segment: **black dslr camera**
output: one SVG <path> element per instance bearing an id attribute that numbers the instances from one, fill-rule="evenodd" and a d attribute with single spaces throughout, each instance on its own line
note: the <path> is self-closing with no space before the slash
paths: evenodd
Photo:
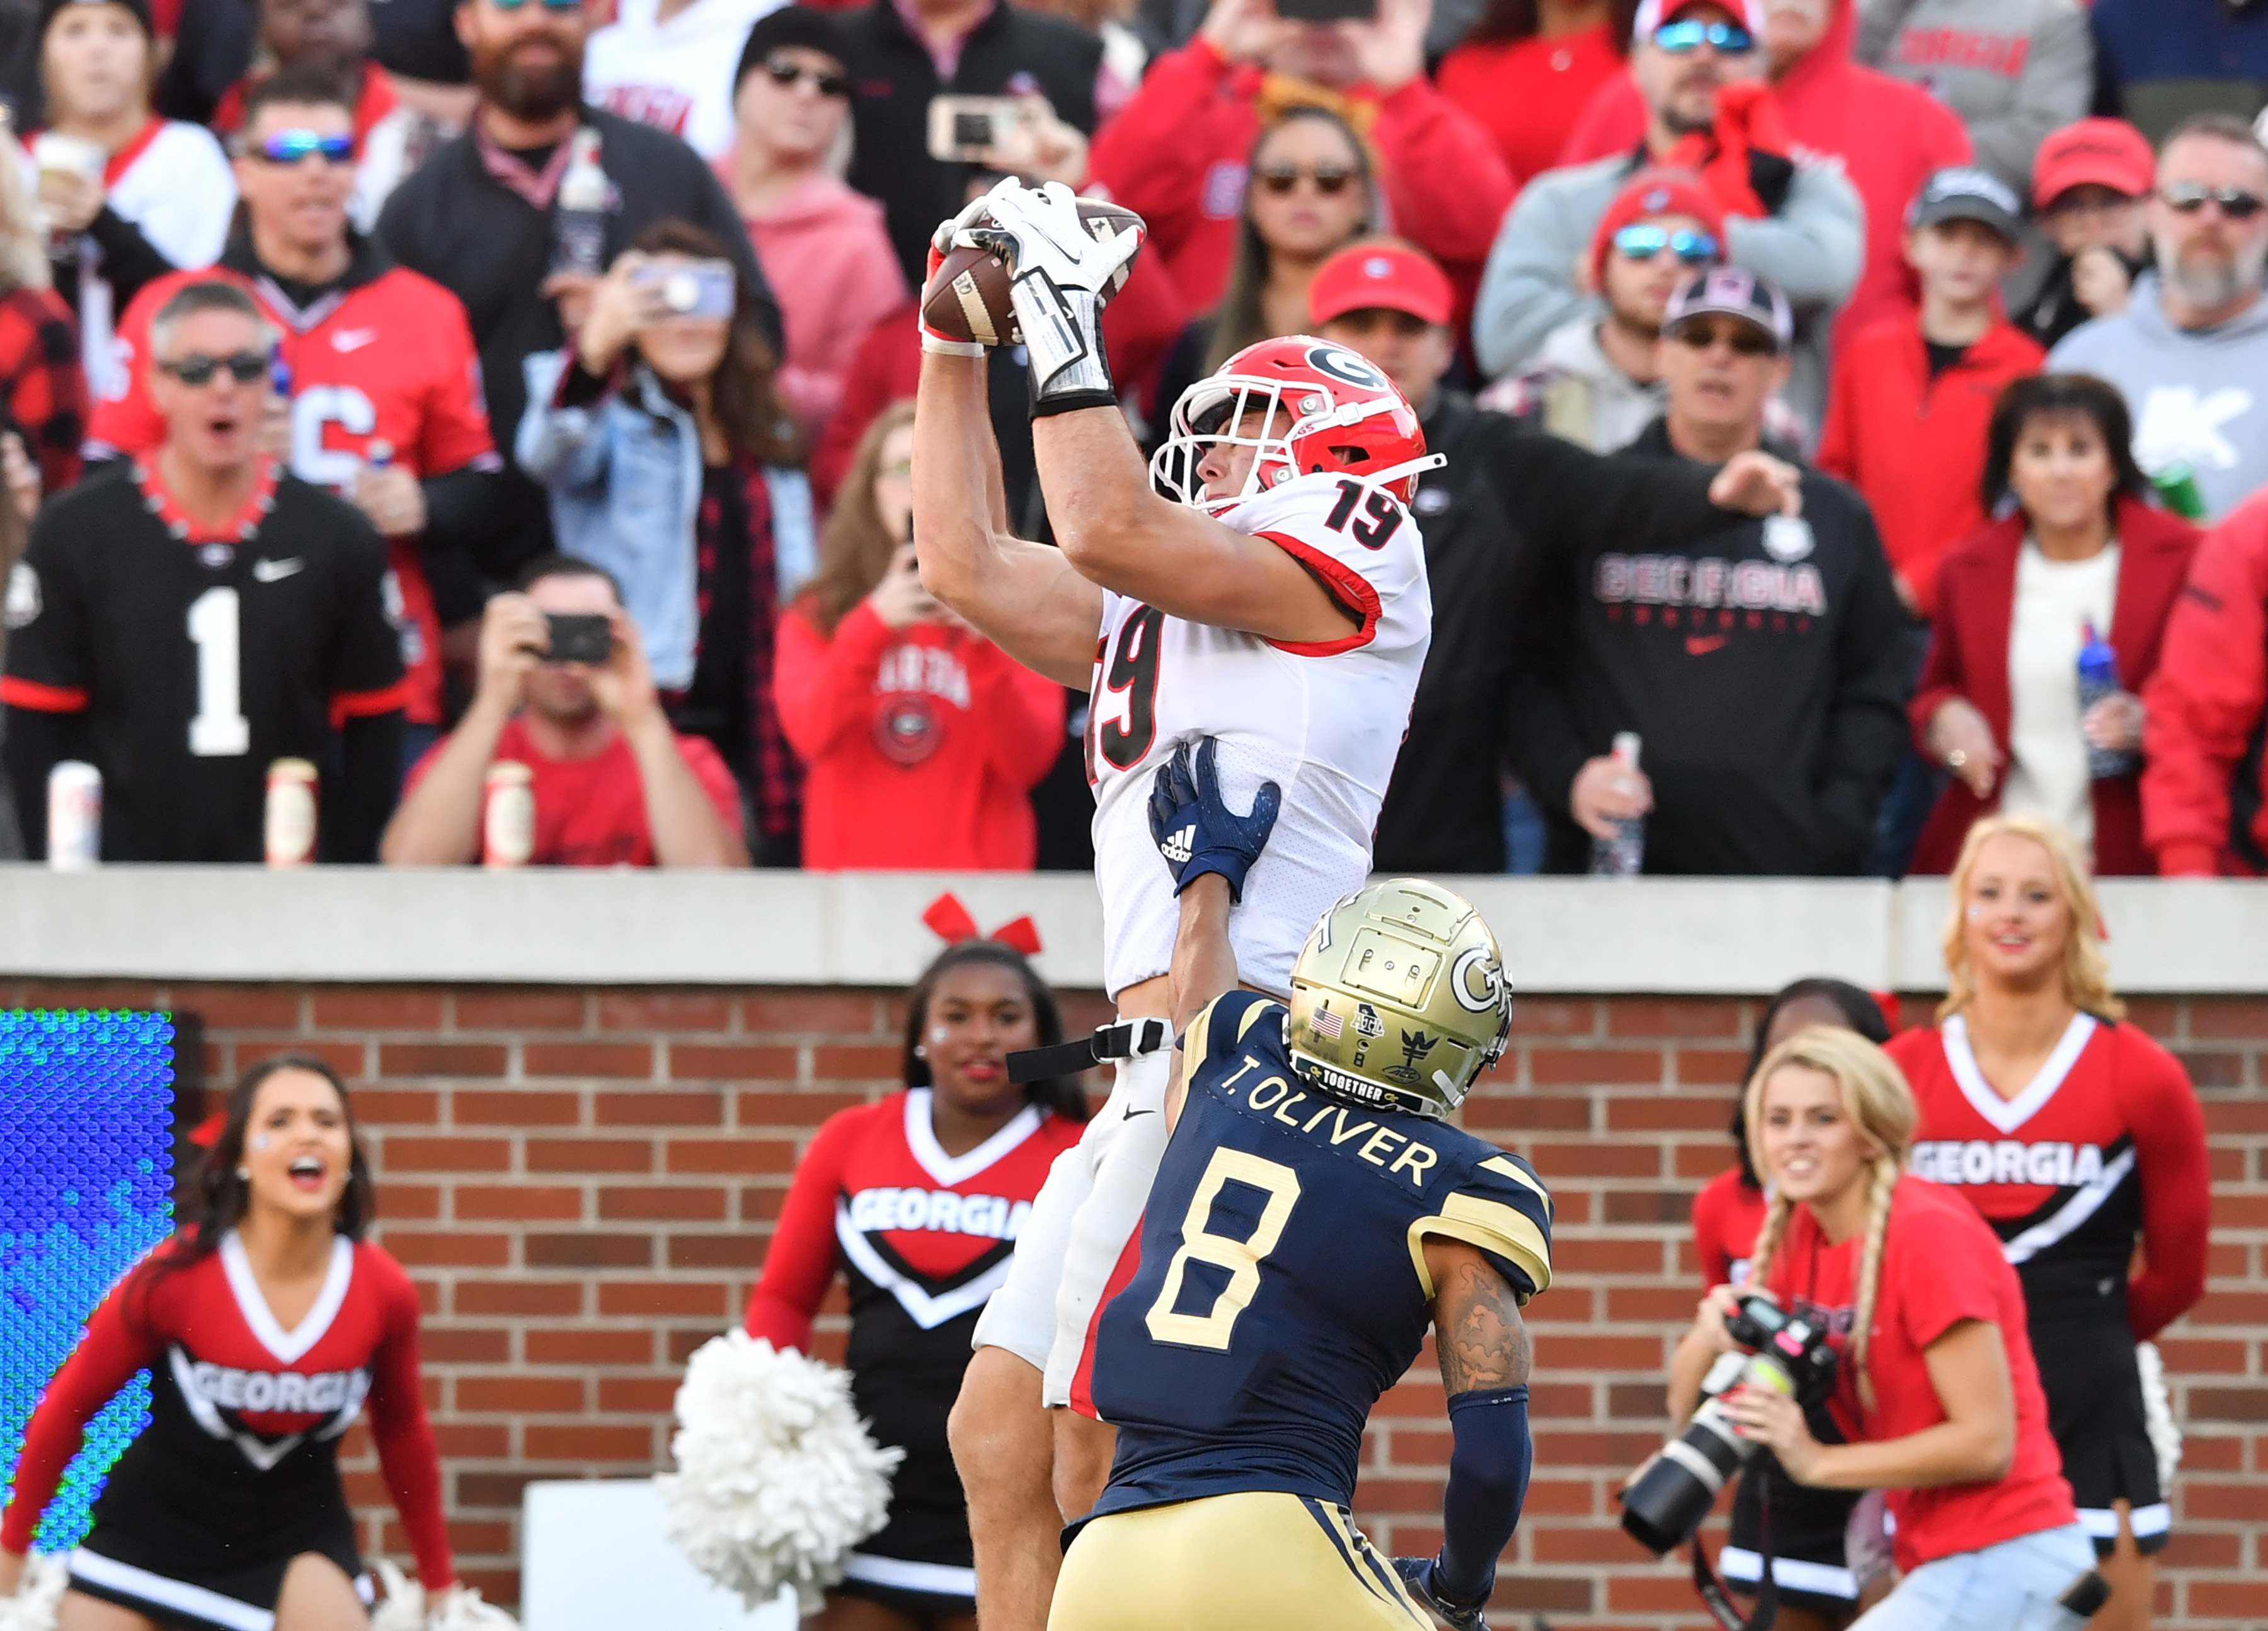
<path id="1" fill-rule="evenodd" d="M 1623 1494 L 1624 1530 L 1659 1557 L 1690 1539 L 1710 1510 L 1718 1494 L 1753 1456 L 1756 1444 L 1742 1436 L 1719 1404 L 1720 1396 L 1742 1385 L 1776 1389 L 1807 1406 L 1824 1398 L 1832 1387 L 1837 1360 L 1824 1329 L 1809 1319 L 1789 1314 L 1764 1295 L 1752 1293 L 1740 1297 L 1738 1309 L 1725 1320 L 1728 1334 L 1753 1353 L 1722 1355 L 1704 1381 L 1704 1400 L 1684 1429 L 1638 1471 Z"/>

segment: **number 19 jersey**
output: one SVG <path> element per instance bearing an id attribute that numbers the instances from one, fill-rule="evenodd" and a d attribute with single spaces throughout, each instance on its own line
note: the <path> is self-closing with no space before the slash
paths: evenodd
<path id="1" fill-rule="evenodd" d="M 1522 1302 L 1550 1285 L 1551 1207 L 1545 1187 L 1523 1161 L 1461 1129 L 1408 1113 L 1360 1110 L 1323 1097 L 1294 1074 L 1284 1037 L 1285 1006 L 1241 989 L 1224 995 L 1192 1022 L 1182 1040 L 1189 1092 L 1152 1187 L 1132 1276 L 1101 1314 L 1090 1383 L 1097 1414 L 1119 1429 L 1113 1471 L 1095 1516 L 1226 1494 L 1278 1491 L 1345 1506 L 1352 1502 L 1363 1428 L 1374 1404 L 1420 1354 L 1434 1295 L 1423 1255 L 1428 1236 L 1476 1246 Z"/>
<path id="2" fill-rule="evenodd" d="M 1229 924 L 1243 980 L 1286 996 L 1292 961 L 1321 913 L 1367 878 L 1375 824 L 1403 737 L 1430 639 L 1432 612 L 1422 539 L 1413 517 L 1390 493 L 1347 475 L 1324 473 L 1296 478 L 1222 513 L 1223 524 L 1283 547 L 1323 586 L 1347 617 L 1346 633 L 1327 643 L 1295 643 L 1192 622 L 1107 591 L 1086 736 L 1088 770 L 1098 804 L 1093 830 L 1105 922 L 1105 975 L 1110 995 L 1167 971 L 1178 922 L 1173 881 L 1147 827 L 1152 774 L 1183 740 L 1215 736 L 1223 790 L 1233 807 L 1247 810 L 1263 781 L 1280 784 L 1283 811 Z"/>

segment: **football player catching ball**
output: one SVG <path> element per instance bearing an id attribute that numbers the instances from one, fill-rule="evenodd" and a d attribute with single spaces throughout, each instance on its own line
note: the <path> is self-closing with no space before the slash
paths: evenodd
<path id="1" fill-rule="evenodd" d="M 1108 988 L 1123 1022 L 1098 1040 L 1117 1068 L 1110 1099 L 1055 1169 L 1019 1240 L 1013 1270 L 981 1323 L 952 1429 L 976 1541 L 980 1617 L 993 1631 L 1038 1631 L 1058 1565 L 1058 1523 L 1086 1513 L 1108 1475 L 1112 1434 L 1072 1392 L 1108 1280 L 1138 1223 L 1164 1146 L 1177 890 L 1153 843 L 1145 811 L 1154 774 L 1180 745 L 1211 736 L 1217 791 L 1248 808 L 1265 781 L 1284 790 L 1274 841 L 1239 882 L 1227 929 L 1243 981 L 1278 997 L 1290 994 L 1293 955 L 1322 910 L 1363 886 L 1373 832 L 1429 642 L 1431 614 L 1423 543 L 1408 504 L 1429 458 L 1416 413 L 1386 376 L 1348 348 L 1304 335 L 1270 340 L 1240 352 L 1173 405 L 1170 437 L 1147 467 L 1122 415 L 1101 339 L 1101 307 L 1144 236 L 1138 225 L 1088 226 L 1068 190 L 1005 181 L 939 228 L 932 243 L 932 275 L 954 249 L 989 249 L 1008 270 L 1013 312 L 992 312 L 994 333 L 1020 334 L 1031 352 L 1036 465 L 1057 547 L 1009 533 L 987 406 L 984 346 L 924 327 L 914 456 L 915 539 L 925 586 L 970 624 L 1036 672 L 1093 689 L 1086 741 Z M 1786 468 L 1754 454 L 1719 472 L 1672 463 L 1614 468 L 1540 434 L 1522 439 L 1506 481 L 1577 469 L 1596 481 L 1579 506 L 1582 524 L 1634 540 L 1707 524 L 1711 494 L 1752 514 L 1782 508 Z"/>

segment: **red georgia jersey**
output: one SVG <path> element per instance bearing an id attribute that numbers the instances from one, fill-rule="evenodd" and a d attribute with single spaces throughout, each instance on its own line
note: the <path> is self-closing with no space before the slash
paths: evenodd
<path id="1" fill-rule="evenodd" d="M 2144 1340 L 2181 1314 L 2203 1290 L 2211 1179 L 2201 1110 L 2182 1065 L 2137 1028 L 2079 1013 L 2036 1078 L 2014 1098 L 2003 1098 L 1979 1069 L 1960 1014 L 1935 1031 L 1912 1030 L 1893 1040 L 1887 1050 L 1905 1073 L 1920 1109 L 1911 1170 L 1965 1196 L 1992 1226 L 2023 1280 L 2035 1321 L 2052 1310 L 2066 1316 L 2096 1304 L 2116 1308 L 2111 1294 L 2125 1287 L 2126 1317 Z M 2147 1267 L 2126 1285 L 2138 1235 L 2144 1243 Z"/>
<path id="2" fill-rule="evenodd" d="M 414 271 L 378 262 L 365 248 L 346 287 L 303 311 L 269 278 L 225 262 L 204 271 L 168 275 L 144 288 L 119 323 L 114 342 L 122 393 L 96 402 L 87 431 L 90 452 L 147 453 L 162 443 L 165 427 L 148 393 L 149 330 L 153 316 L 184 283 L 223 278 L 247 289 L 279 330 L 278 361 L 290 371 L 292 474 L 348 496 L 375 443 L 388 444 L 393 461 L 422 479 L 477 465 L 496 467 L 497 459 L 485 410 L 476 350 L 463 307 L 445 288 Z M 442 723 L 438 620 L 413 537 L 388 540 L 399 593 L 403 665 L 412 682 L 407 716 L 415 724 Z"/>
<path id="3" fill-rule="evenodd" d="M 129 1272 L 90 1317 L 86 1335 L 51 1382 L 27 1428 L 0 1545 L 23 1551 L 79 1444 L 85 1424 L 142 1369 L 151 1376 L 151 1420 L 112 1472 L 108 1480 L 177 1515 L 188 1530 L 239 1536 L 272 1529 L 336 1486 L 336 1443 L 364 1414 L 428 1590 L 453 1577 L 435 1449 L 418 1376 L 418 1293 L 401 1267 L 379 1247 L 335 1237 L 324 1286 L 294 1328 L 284 1330 L 267 1304 L 238 1236 L 232 1231 L 216 1251 L 173 1273 L 153 1273 L 180 1244 L 164 1244 Z"/>

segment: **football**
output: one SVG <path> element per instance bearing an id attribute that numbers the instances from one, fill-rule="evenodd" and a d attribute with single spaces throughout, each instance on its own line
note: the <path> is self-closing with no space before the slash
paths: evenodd
<path id="1" fill-rule="evenodd" d="M 992 346 L 1020 342 L 1012 312 L 1007 268 L 990 252 L 957 246 L 944 258 L 923 296 L 924 318 L 932 329 L 950 338 Z M 1076 202 L 1079 219 L 1099 239 L 1127 226 L 1139 227 L 1140 217 L 1126 208 L 1101 201 L 1081 198 Z M 1104 304 L 1123 286 L 1132 264 L 1118 271 L 1101 296 Z"/>

